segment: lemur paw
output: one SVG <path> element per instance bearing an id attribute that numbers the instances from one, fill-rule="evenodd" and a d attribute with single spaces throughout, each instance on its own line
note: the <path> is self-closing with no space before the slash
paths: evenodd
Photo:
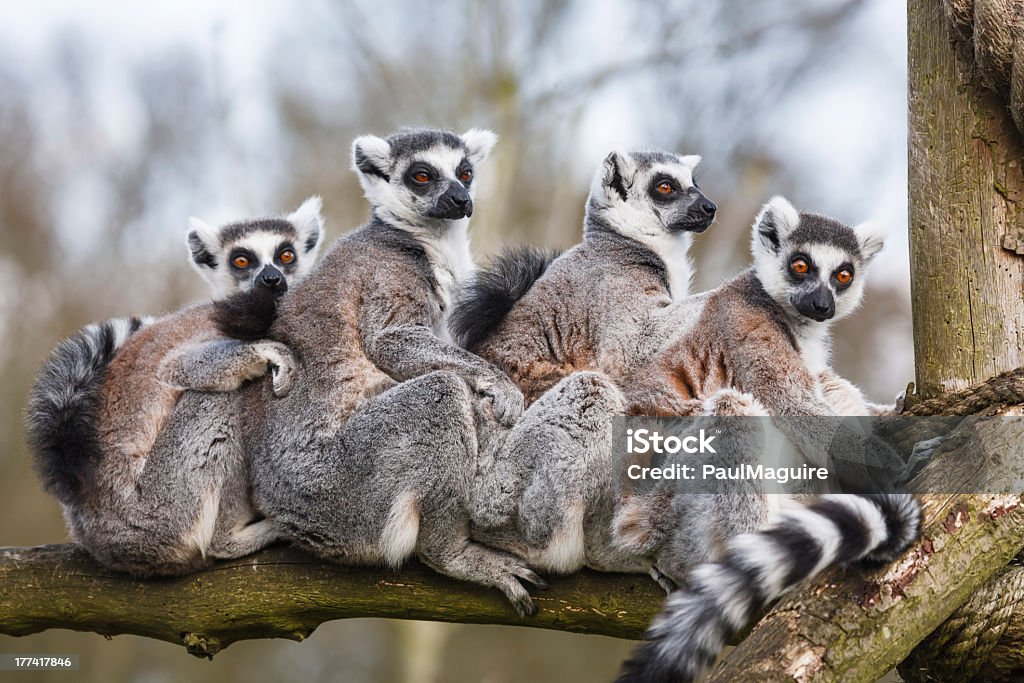
<path id="1" fill-rule="evenodd" d="M 493 380 L 478 383 L 477 391 L 490 401 L 495 419 L 503 426 L 512 427 L 523 413 L 525 401 L 522 392 L 507 375 L 499 374 Z"/>
<path id="2" fill-rule="evenodd" d="M 288 395 L 293 388 L 294 382 L 295 361 L 289 349 L 283 345 L 276 343 L 271 342 L 261 345 L 260 354 L 266 359 L 271 375 L 273 392 L 276 397 L 282 398 Z"/>
<path id="3" fill-rule="evenodd" d="M 704 409 L 707 414 L 721 416 L 762 416 L 767 415 L 767 411 L 751 394 L 731 389 L 721 389 L 704 401 Z"/>

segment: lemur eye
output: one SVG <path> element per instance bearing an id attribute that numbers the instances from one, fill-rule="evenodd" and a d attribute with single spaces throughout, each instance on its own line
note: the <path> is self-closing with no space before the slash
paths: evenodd
<path id="1" fill-rule="evenodd" d="M 418 171 L 412 175 L 412 179 L 416 182 L 422 184 L 429 182 L 431 176 L 425 171 Z"/>
<path id="2" fill-rule="evenodd" d="M 247 268 L 250 264 L 250 259 L 243 255 L 238 255 L 233 258 L 232 263 L 235 267 L 239 269 L 243 269 Z"/>
<path id="3" fill-rule="evenodd" d="M 808 262 L 804 259 L 798 258 L 792 261 L 790 265 L 791 270 L 795 273 L 801 275 L 806 274 L 809 270 L 810 267 Z"/>
<path id="4" fill-rule="evenodd" d="M 656 187 L 657 191 L 662 194 L 666 195 L 671 193 L 673 190 L 672 184 L 667 181 L 661 181 Z"/>
<path id="5" fill-rule="evenodd" d="M 471 181 L 473 177 L 473 171 L 467 169 L 462 172 L 459 176 L 460 181 L 464 183 Z"/>
<path id="6" fill-rule="evenodd" d="M 292 263 L 295 259 L 295 254 L 291 249 L 286 249 L 280 253 L 279 258 L 280 262 L 284 264 L 288 264 Z"/>
<path id="7" fill-rule="evenodd" d="M 837 282 L 841 285 L 847 285 L 853 280 L 853 275 L 851 271 L 846 269 L 844 269 L 837 272 L 834 276 Z"/>

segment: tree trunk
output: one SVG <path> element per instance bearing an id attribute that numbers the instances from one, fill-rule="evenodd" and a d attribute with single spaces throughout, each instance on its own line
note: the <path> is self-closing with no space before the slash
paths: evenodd
<path id="1" fill-rule="evenodd" d="M 909 189 L 913 313 L 918 392 L 925 397 L 974 385 L 998 373 L 1024 365 L 1024 257 L 1011 250 L 1019 238 L 1024 253 L 1024 175 L 1021 166 L 1024 155 L 1019 134 L 1000 99 L 979 83 L 972 64 L 954 47 L 941 0 L 909 0 L 908 7 L 909 67 Z"/>

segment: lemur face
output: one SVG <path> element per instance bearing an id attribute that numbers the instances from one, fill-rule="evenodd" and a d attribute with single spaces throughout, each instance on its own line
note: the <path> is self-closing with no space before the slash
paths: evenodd
<path id="1" fill-rule="evenodd" d="M 190 231 L 187 238 L 193 265 L 212 286 L 215 298 L 223 298 L 233 293 L 263 286 L 279 295 L 287 291 L 289 282 L 294 283 L 306 275 L 314 264 L 319 247 L 323 223 L 320 197 L 312 197 L 304 202 L 295 212 L 282 218 L 268 218 L 236 222 L 213 228 L 197 218 L 190 219 Z"/>
<path id="2" fill-rule="evenodd" d="M 485 160 L 497 139 L 491 131 L 473 129 L 460 136 L 449 131 L 436 129 L 402 129 L 385 139 L 370 135 L 358 137 L 353 144 L 353 168 L 358 174 L 367 198 L 375 209 L 400 223 L 412 227 L 443 227 L 448 222 L 470 217 L 473 212 L 473 193 L 475 168 Z"/>
<path id="3" fill-rule="evenodd" d="M 718 207 L 702 193 L 693 181 L 693 171 L 700 159 L 699 155 L 683 156 L 661 151 L 641 151 L 632 153 L 613 152 L 604 160 L 594 179 L 588 204 L 588 211 L 597 213 L 618 232 L 646 243 L 666 236 L 704 232 L 713 222 Z"/>
<path id="4" fill-rule="evenodd" d="M 867 223 L 851 228 L 833 219 L 816 214 L 800 213 L 783 197 L 775 197 L 764 206 L 753 226 L 753 250 L 757 275 L 768 293 L 786 310 L 797 318 L 818 322 L 844 318 L 855 310 L 863 296 L 863 274 L 868 264 L 884 245 L 884 235 L 876 224 Z"/>

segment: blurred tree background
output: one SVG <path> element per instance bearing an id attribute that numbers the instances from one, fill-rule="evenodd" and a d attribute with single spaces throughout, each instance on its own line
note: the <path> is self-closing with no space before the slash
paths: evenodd
<path id="1" fill-rule="evenodd" d="M 890 400 L 912 376 L 906 224 L 906 73 L 905 5 L 887 0 L 668 1 L 584 0 L 302 3 L 188 0 L 159 8 L 116 0 L 96 4 L 41 0 L 8 13 L 0 32 L 0 270 L 0 367 L 6 384 L 0 400 L 0 545 L 30 545 L 65 540 L 59 509 L 36 483 L 23 442 L 21 412 L 33 374 L 53 344 L 86 323 L 119 314 L 164 312 L 205 296 L 204 286 L 188 266 L 184 237 L 187 215 L 214 221 L 288 211 L 313 192 L 323 195 L 331 238 L 365 221 L 368 210 L 349 167 L 348 146 L 354 135 L 416 124 L 493 128 L 502 137 L 490 163 L 479 172 L 481 195 L 472 230 L 479 257 L 511 244 L 568 246 L 579 240 L 583 205 L 593 168 L 612 147 L 655 146 L 704 155 L 698 182 L 721 207 L 717 225 L 696 240 L 697 290 L 713 286 L 748 262 L 748 225 L 761 202 L 781 192 L 802 208 L 835 215 L 851 223 L 874 217 L 891 226 L 891 243 L 873 267 L 864 309 L 836 328 L 836 366 L 878 400 Z M 305 643 L 240 642 L 209 663 L 192 659 L 180 648 L 139 638 L 53 632 L 22 639 L 0 638 L 0 652 L 81 653 L 82 673 L 95 680 L 191 681 L 505 681 L 608 680 L 631 644 L 610 639 L 512 628 L 360 620 L 325 624 Z M 68 680 L 57 674 L 19 674 L 19 680 Z"/>

